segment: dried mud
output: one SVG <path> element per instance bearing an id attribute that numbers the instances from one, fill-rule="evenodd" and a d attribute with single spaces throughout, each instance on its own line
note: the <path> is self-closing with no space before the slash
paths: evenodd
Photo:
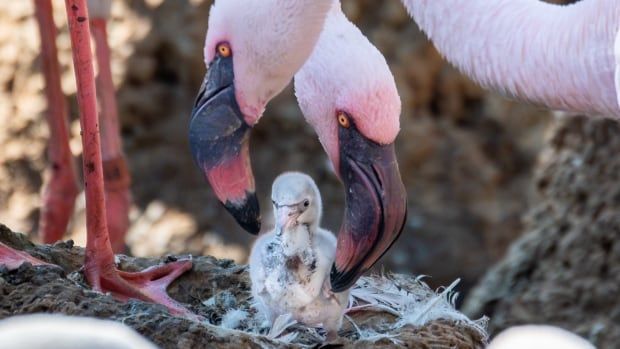
<path id="1" fill-rule="evenodd" d="M 265 336 L 219 326 L 226 311 L 232 308 L 243 310 L 253 315 L 255 311 L 250 304 L 250 285 L 246 266 L 236 264 L 229 260 L 219 260 L 212 257 L 198 257 L 193 259 L 194 265 L 192 270 L 182 276 L 169 287 L 169 294 L 175 299 L 189 306 L 191 310 L 204 317 L 206 321 L 200 322 L 172 316 L 161 306 L 134 300 L 123 303 L 108 295 L 92 291 L 84 281 L 80 268 L 83 257 L 83 250 L 69 242 L 58 243 L 52 246 L 39 246 L 31 244 L 23 235 L 13 233 L 6 227 L 0 225 L 0 240 L 10 246 L 24 250 L 41 259 L 60 266 L 33 266 L 26 264 L 12 271 L 0 267 L 0 318 L 21 314 L 47 312 L 110 319 L 124 323 L 163 348 L 281 348 L 296 347 Z M 422 327 L 407 326 L 391 333 L 401 343 L 398 345 L 387 339 L 374 342 L 357 339 L 358 333 L 347 320 L 340 332 L 341 338 L 339 342 L 344 348 L 361 348 L 370 346 L 380 348 L 403 347 L 414 348 L 447 347 L 470 348 L 484 348 L 484 339 L 480 333 L 466 325 L 443 320 L 435 320 Z M 360 328 L 370 328 L 380 331 L 396 320 L 392 314 L 374 311 L 357 311 L 351 314 L 352 319 Z M 154 259 L 134 258 L 119 256 L 121 269 L 132 271 L 163 262 L 170 258 Z M 315 338 L 301 329 L 298 341 L 303 344 L 316 347 L 321 345 Z M 241 323 L 239 329 L 248 328 L 252 325 Z M 406 280 L 401 286 L 407 288 Z"/>
<path id="2" fill-rule="evenodd" d="M 547 146 L 542 154 L 536 177 L 539 199 L 528 215 L 526 234 L 512 245 L 506 257 L 491 270 L 474 290 L 465 304 L 465 311 L 470 315 L 485 313 L 491 317 L 490 330 L 493 334 L 515 324 L 542 323 L 563 327 L 582 336 L 601 348 L 616 348 L 620 342 L 620 160 L 620 125 L 616 121 L 573 116 L 556 120 Z"/>

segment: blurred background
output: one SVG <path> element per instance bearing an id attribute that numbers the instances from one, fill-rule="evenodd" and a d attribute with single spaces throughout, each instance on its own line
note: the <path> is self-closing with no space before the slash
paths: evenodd
<path id="1" fill-rule="evenodd" d="M 535 199 L 533 173 L 551 115 L 546 111 L 513 102 L 482 90 L 444 61 L 396 0 L 343 0 L 344 11 L 385 55 L 396 78 L 403 104 L 400 135 L 396 144 L 401 171 L 409 196 L 408 221 L 400 240 L 381 261 L 378 267 L 397 272 L 430 275 L 429 283 L 437 287 L 462 277 L 460 291 L 467 292 L 492 264 L 502 257 L 510 243 L 523 232 L 522 216 Z M 191 159 L 187 139 L 189 116 L 193 101 L 205 72 L 202 50 L 211 0 L 120 0 L 114 1 L 109 26 L 113 75 L 117 87 L 123 140 L 131 174 L 134 203 L 127 242 L 131 255 L 143 256 L 179 253 L 209 254 L 245 263 L 253 237 L 243 231 L 219 204 Z M 0 1 L 0 196 L 0 222 L 37 240 L 41 187 L 45 179 L 47 127 L 44 116 L 46 108 L 38 34 L 31 1 Z M 270 104 L 252 136 L 253 166 L 267 228 L 270 214 L 269 194 L 272 180 L 283 171 L 297 170 L 309 173 L 318 183 L 325 203 L 324 226 L 337 233 L 343 209 L 342 186 L 328 166 L 327 159 L 312 129 L 304 121 L 290 87 Z M 81 165 L 81 145 L 69 41 L 63 1 L 55 1 L 55 20 L 60 29 L 58 40 L 62 70 L 62 84 L 70 106 L 71 150 Z M 81 195 L 68 235 L 79 244 L 85 243 L 84 199 Z"/>

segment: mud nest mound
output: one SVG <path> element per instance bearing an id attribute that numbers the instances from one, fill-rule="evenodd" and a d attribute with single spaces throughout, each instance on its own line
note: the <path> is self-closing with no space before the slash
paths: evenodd
<path id="1" fill-rule="evenodd" d="M 59 266 L 33 266 L 25 264 L 13 271 L 0 266 L 0 318 L 29 313 L 59 313 L 115 320 L 130 326 L 162 348 L 195 348 L 202 347 L 225 348 L 262 348 L 315 347 L 321 344 L 316 332 L 298 324 L 287 328 L 283 336 L 271 337 L 267 336 L 268 328 L 263 328 L 252 305 L 247 266 L 236 264 L 229 260 L 220 260 L 210 257 L 193 258 L 194 268 L 182 276 L 167 289 L 171 296 L 206 319 L 200 322 L 170 315 L 163 306 L 132 300 L 124 303 L 116 300 L 110 295 L 92 291 L 85 281 L 80 269 L 84 250 L 68 242 L 40 246 L 30 243 L 23 235 L 11 232 L 7 227 L 0 225 L 0 241 L 14 248 L 26 251 L 36 257 Z M 375 310 L 356 310 L 348 315 L 355 325 L 346 320 L 340 332 L 341 342 L 344 348 L 372 347 L 444 348 L 484 348 L 486 334 L 469 322 L 437 317 L 421 326 L 394 326 L 398 319 L 394 314 Z M 120 269 L 133 271 L 178 258 L 171 256 L 158 259 L 136 258 L 118 256 Z M 399 290 L 418 290 L 411 298 L 434 292 L 414 277 L 394 276 L 395 284 Z M 242 313 L 237 322 L 226 320 L 230 312 Z M 284 339 L 287 333 L 295 333 L 296 340 L 289 342 Z"/>
<path id="2" fill-rule="evenodd" d="M 541 158 L 536 180 L 540 198 L 528 217 L 526 234 L 512 246 L 505 258 L 491 270 L 467 300 L 464 310 L 470 315 L 484 313 L 491 316 L 490 331 L 494 333 L 513 325 L 531 323 L 545 323 L 565 328 L 582 336 L 601 348 L 618 347 L 620 340 L 620 213 L 620 124 L 611 120 L 572 117 L 558 119 L 551 132 L 551 138 Z"/>

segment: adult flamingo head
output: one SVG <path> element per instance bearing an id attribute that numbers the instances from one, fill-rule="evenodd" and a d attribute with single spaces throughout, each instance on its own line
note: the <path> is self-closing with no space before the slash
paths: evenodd
<path id="1" fill-rule="evenodd" d="M 208 69 L 194 106 L 190 126 L 190 144 L 195 161 L 211 184 L 217 197 L 245 230 L 256 235 L 260 229 L 260 214 L 249 156 L 249 134 L 251 129 L 260 119 L 267 103 L 287 85 L 311 53 L 321 31 L 332 0 L 218 0 L 211 9 L 204 53 Z"/>
<path id="2" fill-rule="evenodd" d="M 399 120 L 401 104 L 393 76 L 383 56 L 352 23 L 347 20 L 339 6 L 334 5 L 327 18 L 324 29 L 312 55 L 295 77 L 296 94 L 301 108 L 308 122 L 312 124 L 337 173 L 344 184 L 346 201 L 344 218 L 338 237 L 338 248 L 331 275 L 331 284 L 334 291 L 342 291 L 348 288 L 386 252 L 399 235 L 404 225 L 406 213 L 406 191 L 401 179 L 394 149 L 394 142 L 400 127 Z"/>

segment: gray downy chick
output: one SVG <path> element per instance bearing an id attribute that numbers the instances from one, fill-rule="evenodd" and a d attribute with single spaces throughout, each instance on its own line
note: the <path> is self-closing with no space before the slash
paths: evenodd
<path id="1" fill-rule="evenodd" d="M 274 208 L 275 226 L 273 230 L 259 237 L 252 249 L 250 257 L 250 274 L 252 285 L 252 293 L 259 310 L 271 324 L 278 316 L 290 313 L 294 319 L 309 326 L 322 327 L 327 331 L 329 341 L 335 339 L 342 324 L 343 315 L 348 303 L 349 292 L 332 293 L 329 283 L 329 272 L 335 257 L 337 239 L 332 233 L 319 227 L 322 209 L 320 193 L 312 178 L 302 173 L 290 172 L 281 175 L 275 180 L 272 189 L 272 200 Z"/>

